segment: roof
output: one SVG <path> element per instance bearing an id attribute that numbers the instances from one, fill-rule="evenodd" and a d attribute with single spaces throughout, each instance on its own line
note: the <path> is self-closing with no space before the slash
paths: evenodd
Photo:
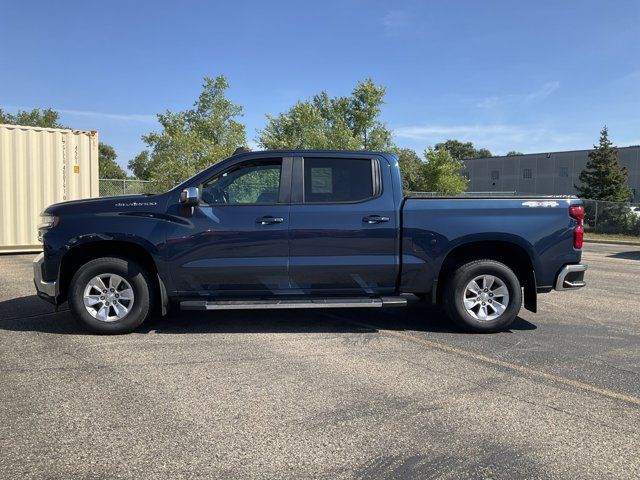
<path id="1" fill-rule="evenodd" d="M 476 157 L 465 159 L 463 161 L 472 160 L 501 159 L 508 158 L 521 157 L 539 155 L 550 155 L 569 153 L 591 152 L 594 148 L 589 149 L 571 150 L 560 151 L 531 153 L 514 155 L 509 155 L 511 156 L 504 155 L 485 157 Z M 618 147 L 614 147 L 619 150 L 632 149 L 640 149 L 640 145 L 630 145 L 632 146 Z"/>
<path id="2" fill-rule="evenodd" d="M 94 130 L 91 131 L 73 129 L 67 128 L 58 128 L 42 127 L 30 126 L 11 124 L 0 124 L 0 127 L 11 129 L 43 131 L 52 132 L 60 132 L 78 134 L 96 135 L 98 132 Z"/>
<path id="3" fill-rule="evenodd" d="M 373 151 L 365 150 L 318 150 L 296 149 L 288 149 L 284 150 L 258 150 L 241 152 L 232 156 L 263 154 L 280 154 L 284 155 L 289 154 L 326 154 L 367 155 L 388 155 L 392 152 Z"/>

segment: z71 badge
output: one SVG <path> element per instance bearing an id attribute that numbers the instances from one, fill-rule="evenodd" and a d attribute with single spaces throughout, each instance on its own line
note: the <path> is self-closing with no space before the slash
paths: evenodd
<path id="1" fill-rule="evenodd" d="M 522 203 L 523 206 L 534 207 L 555 207 L 559 206 L 559 203 L 555 201 L 528 201 Z"/>

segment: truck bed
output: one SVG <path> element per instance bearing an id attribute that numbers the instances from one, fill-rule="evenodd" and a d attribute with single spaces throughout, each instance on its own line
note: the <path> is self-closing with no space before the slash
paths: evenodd
<path id="1" fill-rule="evenodd" d="M 504 249 L 517 244 L 523 258 L 530 258 L 536 275 L 537 286 L 542 289 L 551 288 L 559 270 L 564 264 L 580 262 L 580 251 L 573 248 L 573 221 L 569 215 L 569 206 L 582 203 L 576 196 L 525 196 L 507 195 L 503 196 L 481 195 L 435 196 L 429 195 L 411 194 L 404 199 L 401 211 L 402 221 L 402 276 L 401 283 L 404 291 L 428 291 L 447 255 L 461 245 L 476 245 L 477 252 L 487 252 L 490 248 Z"/>

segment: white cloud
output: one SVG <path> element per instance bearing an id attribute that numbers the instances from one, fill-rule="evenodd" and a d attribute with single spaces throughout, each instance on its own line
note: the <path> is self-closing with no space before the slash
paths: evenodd
<path id="1" fill-rule="evenodd" d="M 630 81 L 637 82 L 640 78 L 640 70 L 636 70 L 624 75 L 621 77 L 617 79 L 617 81 L 624 82 Z"/>
<path id="2" fill-rule="evenodd" d="M 402 32 L 406 30 L 410 25 L 412 20 L 412 16 L 408 12 L 399 10 L 394 10 L 388 12 L 384 17 L 382 23 L 386 34 L 391 35 L 397 34 Z"/>
<path id="3" fill-rule="evenodd" d="M 632 97 L 637 100 L 638 98 L 637 91 L 638 93 L 638 86 L 640 83 L 640 70 L 635 70 L 614 79 L 610 82 L 612 88 L 616 89 L 619 92 L 627 92 L 631 93 Z"/>
<path id="4" fill-rule="evenodd" d="M 394 134 L 398 137 L 416 140 L 427 140 L 435 137 L 456 136 L 464 139 L 474 137 L 482 137 L 498 135 L 520 136 L 530 134 L 531 130 L 516 126 L 502 125 L 470 125 L 448 126 L 431 125 L 398 127 L 394 130 Z"/>
<path id="5" fill-rule="evenodd" d="M 616 142 L 616 146 L 620 147 L 627 146 L 640 146 L 640 138 L 630 137 L 626 137 L 628 138 L 623 138 L 623 140 L 619 142 Z"/>
<path id="6" fill-rule="evenodd" d="M 546 83 L 540 88 L 532 92 L 517 94 L 508 94 L 504 95 L 487 97 L 476 104 L 477 107 L 489 109 L 505 106 L 516 105 L 529 105 L 537 101 L 542 100 L 554 93 L 560 86 L 559 81 L 552 81 Z"/>
<path id="7" fill-rule="evenodd" d="M 80 110 L 59 109 L 52 107 L 51 108 L 61 114 L 71 116 L 88 117 L 102 119 L 122 121 L 127 122 L 156 123 L 157 119 L 156 115 L 146 114 L 118 113 L 111 113 L 94 111 Z M 14 111 L 21 110 L 30 111 L 37 107 L 25 106 L 4 106 L 3 108 Z"/>
<path id="8" fill-rule="evenodd" d="M 478 124 L 474 125 L 423 125 L 403 126 L 394 129 L 393 133 L 396 138 L 405 140 L 421 148 L 452 138 L 465 142 L 470 141 L 478 147 L 488 148 L 496 154 L 515 149 L 529 152 L 577 148 L 585 148 L 582 144 L 582 136 L 571 133 L 563 133 L 551 130 L 547 127 L 524 125 L 490 124 Z"/>
<path id="9" fill-rule="evenodd" d="M 75 110 L 59 109 L 58 112 L 65 115 L 89 117 L 120 121 L 131 122 L 154 123 L 158 121 L 156 115 L 146 114 L 115 113 L 110 113 L 93 111 Z"/>

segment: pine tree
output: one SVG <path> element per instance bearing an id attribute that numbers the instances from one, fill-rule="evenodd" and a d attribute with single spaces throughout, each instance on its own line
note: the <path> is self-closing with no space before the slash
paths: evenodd
<path id="1" fill-rule="evenodd" d="M 589 154 L 589 160 L 585 168 L 579 176 L 582 186 L 576 188 L 581 198 L 619 202 L 625 202 L 630 201 L 632 197 L 631 190 L 627 182 L 628 172 L 619 163 L 617 155 L 618 150 L 612 144 L 608 137 L 608 130 L 605 125 L 600 133 L 599 145 L 594 145 L 594 149 Z"/>

